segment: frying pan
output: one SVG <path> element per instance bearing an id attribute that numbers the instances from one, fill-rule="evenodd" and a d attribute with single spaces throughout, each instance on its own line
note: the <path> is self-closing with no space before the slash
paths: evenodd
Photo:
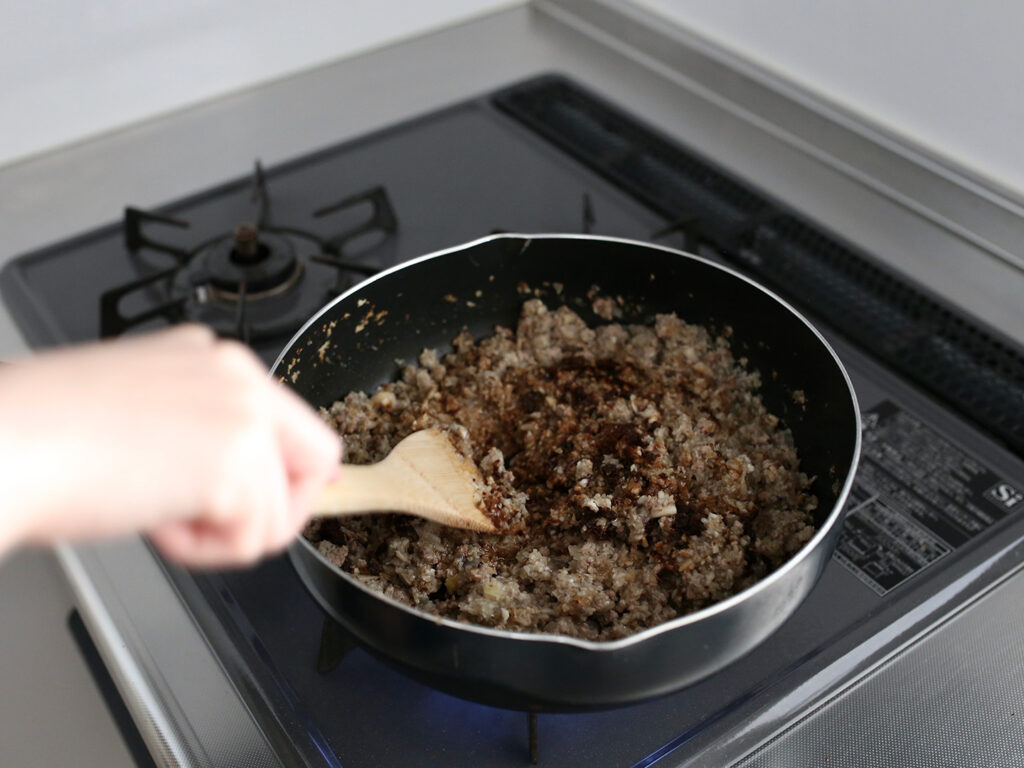
<path id="1" fill-rule="evenodd" d="M 627 240 L 577 235 L 507 235 L 493 236 L 407 262 L 359 284 L 327 305 L 296 334 L 275 364 L 272 372 L 314 406 L 328 406 L 352 390 L 370 391 L 397 376 L 401 362 L 414 360 L 425 347 L 448 351 L 453 338 L 465 328 L 477 338 L 493 334 L 494 325 L 515 326 L 523 299 L 538 294 L 552 307 L 566 303 L 593 326 L 605 322 L 592 313 L 587 295 L 594 288 L 623 299 L 624 322 L 651 324 L 656 313 L 671 313 L 719 332 L 731 326 L 733 352 L 761 372 L 763 401 L 791 429 L 804 473 L 814 477 L 812 491 L 818 498 L 816 535 L 787 562 L 759 582 L 721 602 L 617 641 L 596 642 L 561 636 L 498 630 L 431 616 L 375 592 L 328 562 L 302 537 L 292 544 L 288 555 L 303 583 L 329 616 L 345 627 L 363 646 L 393 666 L 442 691 L 485 704 L 532 711 L 580 711 L 617 706 L 671 692 L 716 672 L 761 642 L 790 615 L 815 584 L 837 544 L 842 507 L 851 486 L 860 446 L 859 414 L 852 386 L 837 356 L 810 323 L 774 294 L 735 272 L 698 257 L 667 248 Z"/>

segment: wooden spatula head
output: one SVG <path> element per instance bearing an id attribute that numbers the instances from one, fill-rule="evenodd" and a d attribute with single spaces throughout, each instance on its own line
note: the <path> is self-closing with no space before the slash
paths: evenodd
<path id="1" fill-rule="evenodd" d="M 377 512 L 402 512 L 419 516 L 449 526 L 493 533 L 495 527 L 483 510 L 482 492 L 485 485 L 475 464 L 456 450 L 450 439 L 440 430 L 428 429 L 411 434 L 399 443 L 383 461 L 369 466 L 345 465 L 337 481 L 323 490 L 313 511 L 322 515 L 346 515 Z"/>

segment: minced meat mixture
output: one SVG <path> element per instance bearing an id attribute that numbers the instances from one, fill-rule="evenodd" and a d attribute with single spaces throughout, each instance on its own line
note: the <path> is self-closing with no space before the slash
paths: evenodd
<path id="1" fill-rule="evenodd" d="M 552 311 L 537 298 L 524 302 L 517 329 L 496 328 L 494 336 L 477 341 L 461 333 L 442 359 L 431 349 L 374 394 L 352 393 L 322 413 L 344 438 L 347 461 L 358 464 L 380 461 L 406 435 L 429 426 L 446 430 L 457 447 L 477 463 L 491 489 L 500 491 L 501 502 L 487 507 L 501 534 L 483 534 L 451 529 L 401 514 L 312 521 L 304 534 L 332 562 L 376 590 L 428 613 L 502 629 L 562 634 L 594 640 L 618 639 L 723 599 L 748 586 L 781 564 L 813 535 L 813 497 L 788 433 L 757 396 L 759 376 L 734 361 L 727 340 L 669 314 L 658 316 L 653 327 L 612 323 L 592 328 L 566 306 Z"/>

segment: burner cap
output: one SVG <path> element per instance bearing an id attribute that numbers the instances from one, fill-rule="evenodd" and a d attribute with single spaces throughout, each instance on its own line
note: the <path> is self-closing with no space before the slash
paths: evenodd
<path id="1" fill-rule="evenodd" d="M 254 226 L 245 224 L 237 228 L 232 236 L 225 236 L 215 241 L 202 250 L 194 260 L 204 272 L 210 285 L 218 291 L 229 296 L 237 296 L 245 282 L 247 296 L 254 298 L 283 290 L 296 280 L 301 269 L 292 244 L 287 238 L 268 232 L 259 232 Z"/>
<path id="2" fill-rule="evenodd" d="M 269 249 L 265 244 L 260 242 L 258 229 L 253 224 L 242 224 L 234 230 L 234 246 L 229 257 L 235 262 L 241 264 L 251 264 L 263 260 L 269 253 Z"/>

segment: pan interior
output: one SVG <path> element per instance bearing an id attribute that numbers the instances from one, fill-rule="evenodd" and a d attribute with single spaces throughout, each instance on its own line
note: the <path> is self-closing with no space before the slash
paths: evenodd
<path id="1" fill-rule="evenodd" d="M 769 293 L 729 271 L 677 252 L 623 241 L 581 237 L 501 236 L 413 262 L 365 282 L 327 307 L 289 346 L 274 371 L 311 404 L 326 407 L 352 390 L 371 391 L 382 383 L 396 378 L 403 364 L 413 363 L 424 348 L 450 351 L 452 339 L 465 328 L 477 338 L 492 334 L 495 325 L 515 326 L 523 301 L 536 295 L 552 308 L 565 303 L 592 326 L 607 322 L 591 311 L 592 292 L 621 299 L 622 322 L 652 324 L 656 314 L 674 312 L 684 320 L 720 332 L 729 326 L 734 356 L 748 358 L 750 368 L 761 372 L 764 404 L 791 429 L 804 471 L 815 478 L 812 490 L 818 498 L 818 524 L 831 513 L 854 459 L 857 425 L 849 385 L 836 359 L 815 331 L 805 321 Z"/>

